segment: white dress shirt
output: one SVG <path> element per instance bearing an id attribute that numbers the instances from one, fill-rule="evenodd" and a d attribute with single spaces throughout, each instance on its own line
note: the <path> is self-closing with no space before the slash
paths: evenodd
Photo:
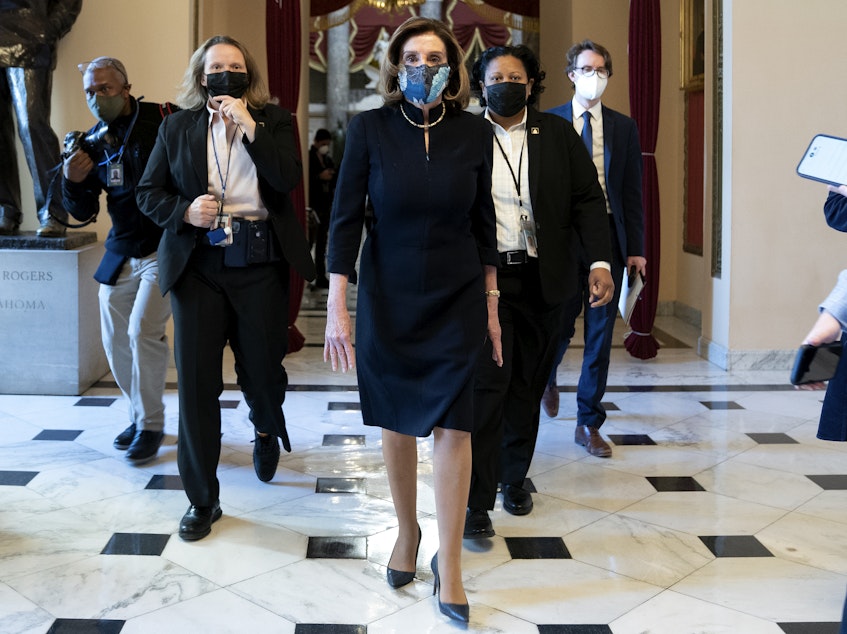
<path id="1" fill-rule="evenodd" d="M 267 220 L 268 213 L 260 194 L 256 166 L 242 143 L 243 135 L 239 127 L 231 120 L 224 121 L 223 117 L 215 110 L 207 105 L 209 113 L 209 131 L 207 138 L 208 193 L 223 201 L 222 212 L 252 220 Z"/>
<path id="2" fill-rule="evenodd" d="M 526 144 L 526 109 L 521 122 L 513 126 L 508 131 L 492 120 L 486 108 L 485 116 L 492 124 L 495 136 L 493 152 L 492 181 L 492 194 L 496 215 L 497 248 L 499 252 L 522 250 L 528 249 L 521 228 L 521 217 L 526 216 L 529 223 L 534 227 L 534 220 L 529 188 L 529 156 Z M 518 193 L 518 183 L 521 189 Z"/>

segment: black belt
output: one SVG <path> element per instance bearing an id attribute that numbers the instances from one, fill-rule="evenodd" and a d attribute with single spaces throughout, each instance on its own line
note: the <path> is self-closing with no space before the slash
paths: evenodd
<path id="1" fill-rule="evenodd" d="M 515 251 L 500 252 L 500 257 L 501 265 L 508 266 L 524 264 L 528 262 L 528 255 L 526 250 L 517 250 Z"/>
<path id="2" fill-rule="evenodd" d="M 233 235 L 239 233 L 241 229 L 250 227 L 258 230 L 267 231 L 270 222 L 266 220 L 247 220 L 241 217 L 234 217 L 232 220 Z M 198 241 L 204 245 L 211 245 L 211 244 L 208 238 L 208 230 L 201 230 L 203 233 L 198 233 Z"/>

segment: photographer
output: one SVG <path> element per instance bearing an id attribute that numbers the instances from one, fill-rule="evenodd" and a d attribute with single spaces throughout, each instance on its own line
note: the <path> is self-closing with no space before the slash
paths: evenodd
<path id="1" fill-rule="evenodd" d="M 91 112 L 100 122 L 86 133 L 72 132 L 65 137 L 62 189 L 65 207 L 74 218 L 84 221 L 97 217 L 101 191 L 106 191 L 107 207 L 112 223 L 105 245 L 106 251 L 94 277 L 101 284 L 99 292 L 102 341 L 115 382 L 129 402 L 130 426 L 114 439 L 115 448 L 127 451 L 126 458 L 136 466 L 154 459 L 163 440 L 164 418 L 163 396 L 169 352 L 165 330 L 170 314 L 170 303 L 162 297 L 158 282 L 157 246 L 163 230 L 141 213 L 135 201 L 135 189 L 154 145 L 159 125 L 170 108 L 170 104 L 143 103 L 132 97 L 125 66 L 117 59 L 101 57 L 80 66 L 86 98 Z"/>

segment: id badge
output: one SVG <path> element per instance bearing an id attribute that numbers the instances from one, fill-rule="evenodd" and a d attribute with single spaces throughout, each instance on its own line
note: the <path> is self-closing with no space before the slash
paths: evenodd
<path id="1" fill-rule="evenodd" d="M 520 220 L 521 226 L 521 232 L 525 240 L 527 255 L 530 257 L 538 257 L 536 236 L 535 223 L 529 219 L 527 215 L 523 215 Z"/>
<path id="2" fill-rule="evenodd" d="M 107 167 L 108 181 L 108 187 L 120 187 L 124 185 L 124 167 L 122 163 L 118 162 L 114 163 L 108 163 Z"/>
<path id="3" fill-rule="evenodd" d="M 212 245 L 216 246 L 225 247 L 231 245 L 233 242 L 232 217 L 230 214 L 219 214 L 216 219 L 213 229 L 206 235 Z"/>

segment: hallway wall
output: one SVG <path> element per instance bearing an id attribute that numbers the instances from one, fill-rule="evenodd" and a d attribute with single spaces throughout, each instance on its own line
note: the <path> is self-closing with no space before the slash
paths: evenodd
<path id="1" fill-rule="evenodd" d="M 816 0 L 801 4 L 779 0 L 725 0 L 725 113 L 723 201 L 723 276 L 711 278 L 710 209 L 706 207 L 704 256 L 695 256 L 682 252 L 683 136 L 684 94 L 679 88 L 679 0 L 661 0 L 663 33 L 661 119 L 657 150 L 662 215 L 660 305 L 677 304 L 702 314 L 702 354 L 725 368 L 738 363 L 782 363 L 815 320 L 816 307 L 846 263 L 843 236 L 826 228 L 821 211 L 826 188 L 795 176 L 794 169 L 811 136 L 819 131 L 847 137 L 847 83 L 843 82 L 844 37 L 839 26 L 847 21 L 847 4 Z M 207 0 L 149 0 L 142 5 L 126 1 L 86 0 L 76 25 L 60 45 L 53 94 L 53 126 L 60 138 L 71 129 L 85 129 L 94 123 L 83 98 L 77 64 L 103 54 L 121 58 L 126 63 L 135 94 L 155 101 L 172 99 L 196 40 L 215 32 L 228 31 L 259 52 L 264 46 L 263 0 L 220 3 Z M 611 107 L 629 113 L 627 53 L 628 0 L 541 0 L 541 59 L 548 76 L 541 106 L 547 109 L 570 98 L 571 88 L 563 74 L 564 52 L 573 41 L 589 36 L 611 48 L 616 72 L 604 100 Z M 36 229 L 29 177 L 25 169 L 22 178 L 25 220 L 22 229 Z M 105 213 L 94 227 L 102 239 L 109 229 Z M 710 129 L 707 91 L 707 137 Z"/>
<path id="2" fill-rule="evenodd" d="M 795 167 L 813 135 L 821 132 L 847 137 L 847 85 L 844 81 L 845 40 L 842 27 L 847 19 L 847 4 L 813 0 L 801 4 L 763 0 L 725 0 L 724 191 L 723 210 L 724 272 L 720 281 L 703 277 L 703 295 L 712 298 L 703 315 L 704 354 L 724 367 L 755 367 L 762 364 L 790 362 L 790 356 L 817 317 L 817 306 L 834 284 L 838 271 L 847 265 L 846 237 L 826 227 L 821 208 L 828 192 L 824 185 L 796 177 Z"/>

